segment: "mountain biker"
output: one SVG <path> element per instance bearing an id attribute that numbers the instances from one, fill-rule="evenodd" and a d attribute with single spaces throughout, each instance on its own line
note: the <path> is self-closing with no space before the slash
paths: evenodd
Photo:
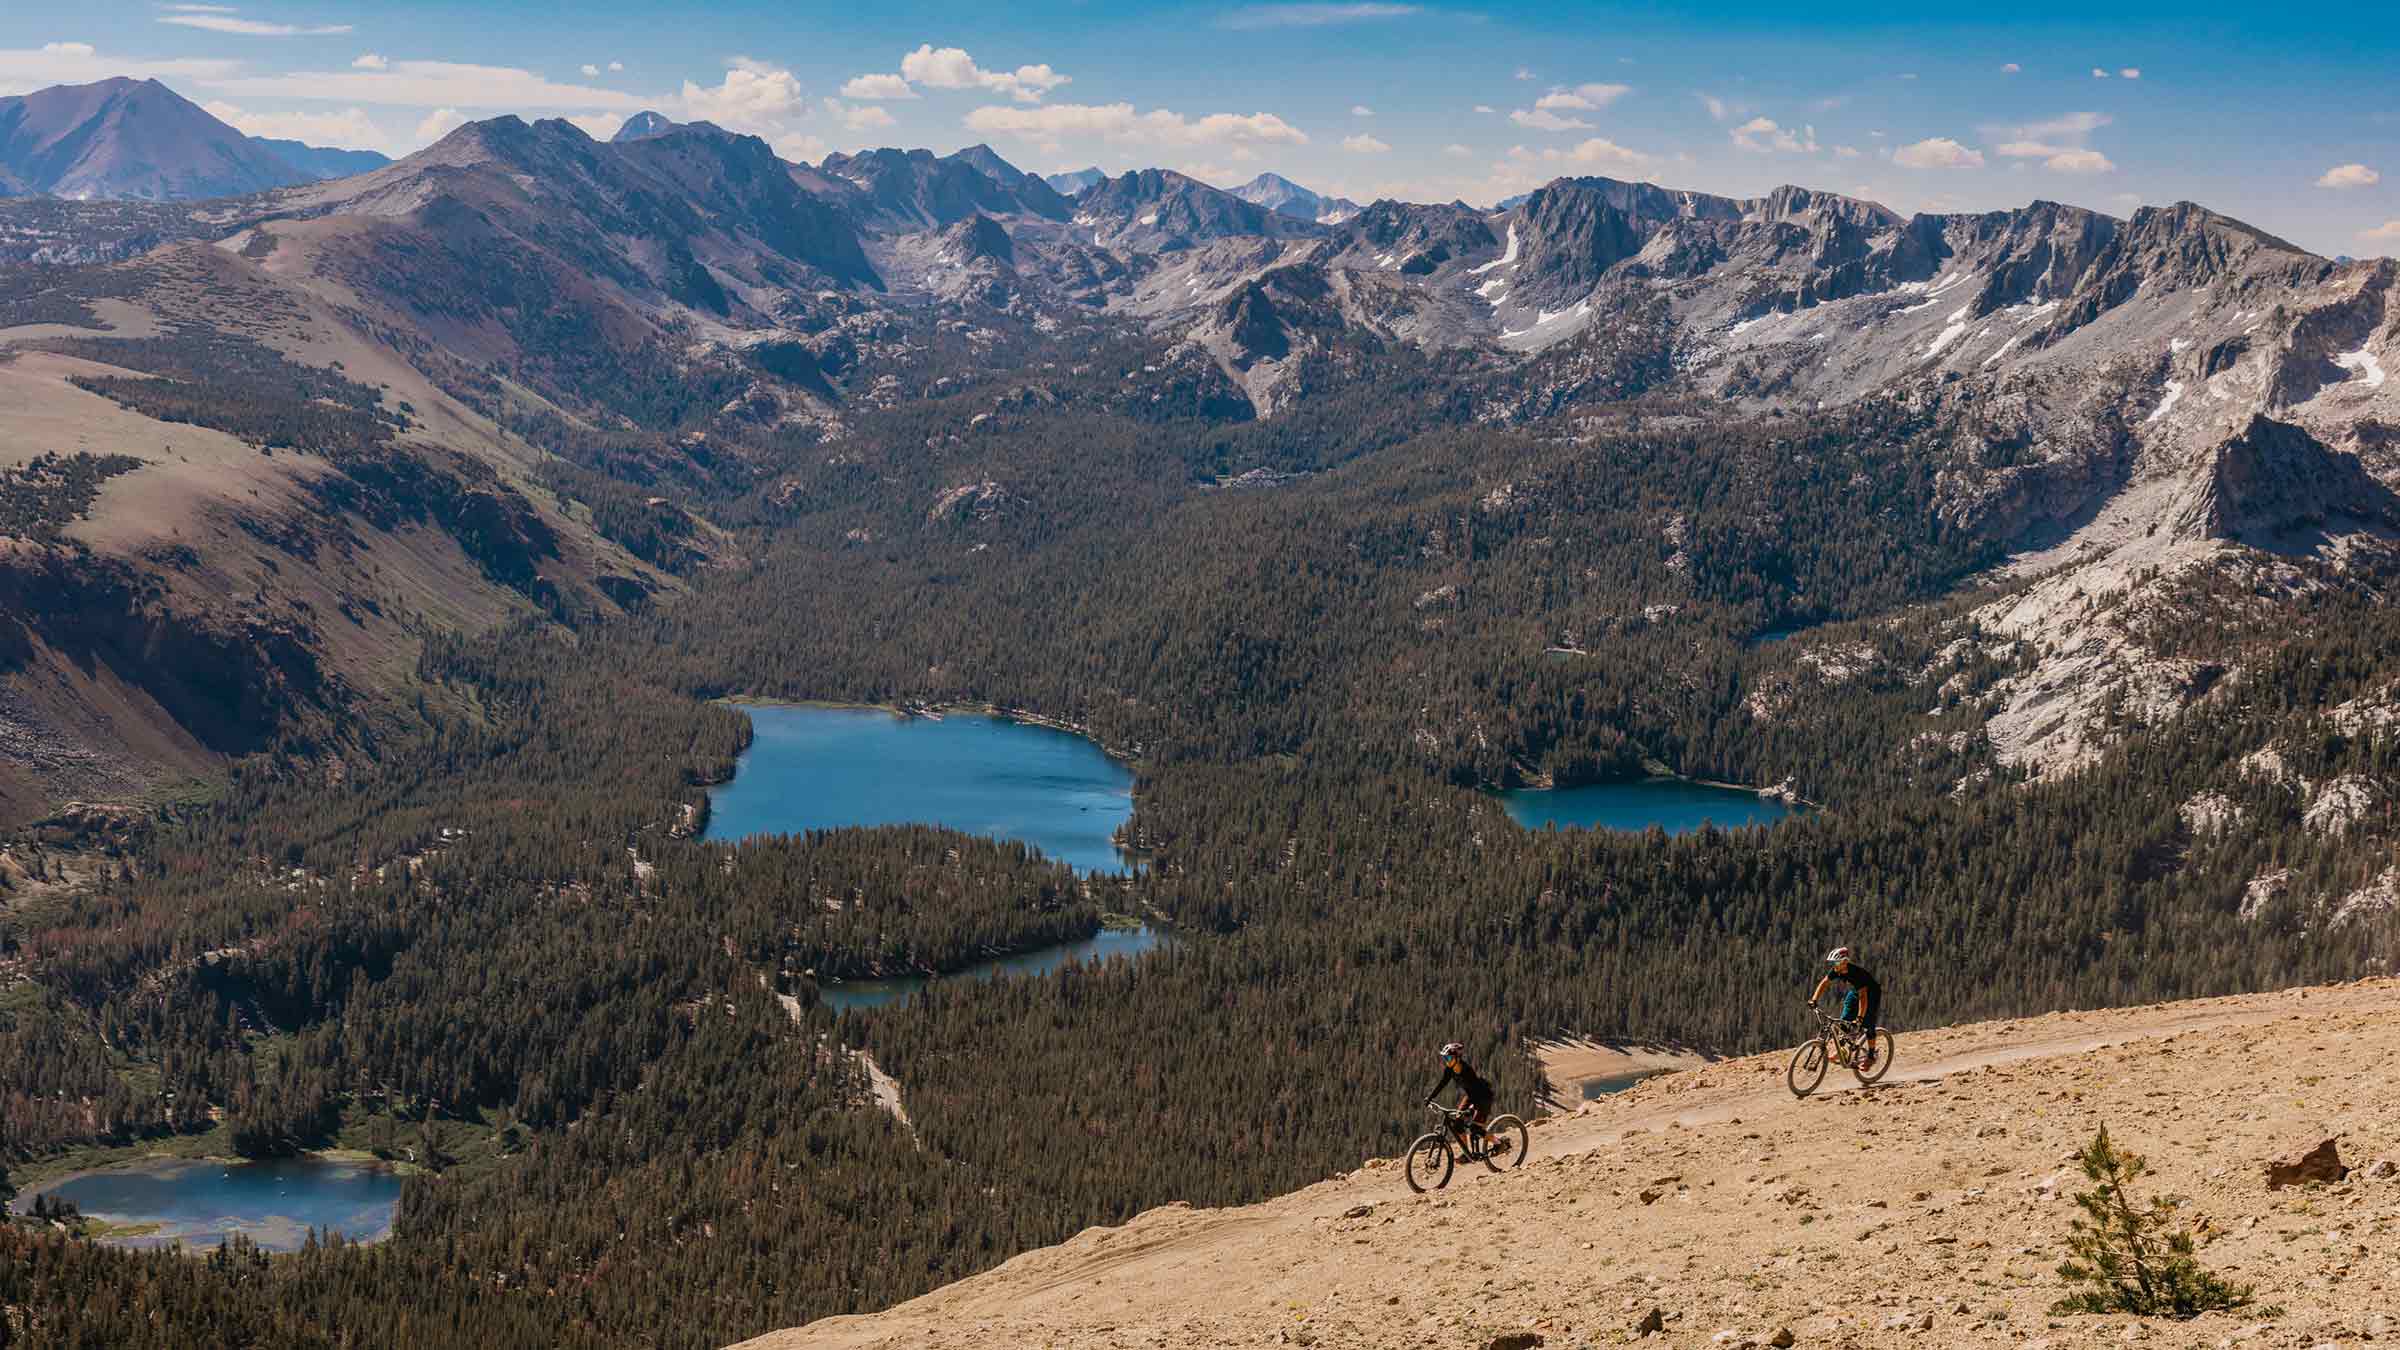
<path id="1" fill-rule="evenodd" d="M 1458 1109 L 1468 1114 L 1468 1125 L 1476 1137 L 1480 1137 L 1489 1118 L 1495 1094 L 1492 1085 L 1467 1062 L 1460 1042 L 1449 1042 L 1439 1051 L 1445 1075 L 1426 1096 L 1425 1104 L 1430 1106 L 1441 1092 L 1455 1080 L 1464 1091 Z M 1461 1133 L 1461 1143 L 1467 1142 L 1466 1135 Z"/>
<path id="2" fill-rule="evenodd" d="M 1808 998 L 1809 1007 L 1815 1008 L 1830 984 L 1838 980 L 1849 986 L 1845 993 L 1841 1014 L 1842 1021 L 1858 1023 L 1866 1037 L 1860 1067 L 1871 1066 L 1877 1051 L 1874 1035 L 1878 1020 L 1882 998 L 1880 983 L 1873 974 L 1857 963 L 1851 947 L 1841 946 L 1830 951 L 1824 958 L 1828 969 Z"/>

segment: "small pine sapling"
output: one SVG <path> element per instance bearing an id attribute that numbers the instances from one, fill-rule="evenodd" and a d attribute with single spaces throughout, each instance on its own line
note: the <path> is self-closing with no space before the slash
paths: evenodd
<path id="1" fill-rule="evenodd" d="M 2085 1217 L 2074 1221 L 2068 1243 L 2072 1257 L 2057 1268 L 2060 1276 L 2084 1287 L 2055 1303 L 2053 1312 L 2173 1316 L 2188 1319 L 2206 1311 L 2237 1308 L 2249 1302 L 2252 1288 L 2231 1284 L 2198 1264 L 2192 1234 L 2178 1221 L 2173 1204 L 2159 1198 L 2138 1206 L 2128 1188 L 2147 1171 L 2142 1157 L 2114 1149 L 2104 1125 L 2077 1159 L 2092 1188 L 2074 1196 Z"/>

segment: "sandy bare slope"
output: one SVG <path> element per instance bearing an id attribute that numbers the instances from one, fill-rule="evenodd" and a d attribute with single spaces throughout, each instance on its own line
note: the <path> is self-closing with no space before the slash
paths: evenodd
<path id="1" fill-rule="evenodd" d="M 1413 1197 L 1388 1162 L 1256 1206 L 1207 1212 L 1169 1205 L 1119 1228 L 1096 1229 L 875 1316 L 837 1318 L 759 1338 L 750 1347 L 1115 1347 L 1215 1345 L 1484 1346 L 1517 1332 L 1552 1347 L 1624 1343 L 1649 1309 L 1662 1311 L 1665 1330 L 1647 1345 L 1761 1345 L 1788 1329 L 1797 1345 L 2314 1345 L 2400 1338 L 2400 1178 L 2368 1175 L 2368 1164 L 2400 1154 L 2400 980 L 2345 986 L 1976 1025 L 1905 1036 L 1886 1085 L 1791 1098 L 1779 1056 L 1730 1061 L 1660 1078 L 1535 1129 L 1532 1162 L 1502 1177 L 1462 1171 L 1446 1192 Z M 2104 1121 L 2120 1144 L 2150 1156 L 2156 1193 L 2186 1197 L 2185 1213 L 2206 1224 L 2205 1262 L 2259 1289 L 2250 1312 L 2183 1323 L 2050 1316 L 2077 1177 L 2067 1158 Z M 2335 1133 L 2354 1175 L 2339 1185 L 2267 1191 L 2262 1162 Z"/>

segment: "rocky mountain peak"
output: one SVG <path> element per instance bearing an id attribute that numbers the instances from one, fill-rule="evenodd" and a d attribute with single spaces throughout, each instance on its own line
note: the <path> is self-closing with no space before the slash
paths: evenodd
<path id="1" fill-rule="evenodd" d="M 974 168 L 999 182 L 1012 186 L 1029 176 L 1003 158 L 987 144 L 979 143 L 960 150 L 948 157 Z"/>
<path id="2" fill-rule="evenodd" d="M 53 86 L 27 95 L 0 98 L 0 173 L 30 192 L 74 198 L 184 199 L 243 194 L 310 181 L 315 175 L 296 168 L 156 80 L 117 77 L 90 84 Z"/>
<path id="3" fill-rule="evenodd" d="M 1359 205 L 1346 199 L 1325 196 L 1272 172 L 1263 172 L 1243 185 L 1229 190 L 1237 197 L 1293 218 L 1327 224 L 1338 223 L 1357 214 Z"/>
<path id="4" fill-rule="evenodd" d="M 656 136 L 674 130 L 679 125 L 656 111 L 645 111 L 635 115 L 619 127 L 612 140 L 619 143 L 634 141 Z"/>

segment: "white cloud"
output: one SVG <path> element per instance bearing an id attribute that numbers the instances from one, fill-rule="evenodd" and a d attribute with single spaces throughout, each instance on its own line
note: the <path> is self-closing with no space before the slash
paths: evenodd
<path id="1" fill-rule="evenodd" d="M 611 73 L 622 73 L 625 69 L 624 63 L 620 60 L 613 60 L 608 63 L 606 69 Z"/>
<path id="2" fill-rule="evenodd" d="M 2062 151 L 2045 159 L 2045 166 L 2053 171 L 2082 175 L 2095 175 L 2113 172 L 2117 166 L 2099 151 L 2090 149 L 2076 149 Z"/>
<path id="3" fill-rule="evenodd" d="M 884 108 L 871 104 L 852 106 L 830 98 L 823 101 L 828 115 L 854 132 L 888 128 L 896 125 L 896 119 Z"/>
<path id="4" fill-rule="evenodd" d="M 195 58 L 146 60 L 101 53 L 92 43 L 67 41 L 47 43 L 37 48 L 19 49 L 0 48 L 0 97 L 63 83 L 88 83 L 115 76 L 197 81 L 229 75 L 239 68 L 237 61 Z"/>
<path id="5" fill-rule="evenodd" d="M 1844 145 L 1837 145 L 1832 149 L 1837 158 L 1848 159 L 1853 159 L 1861 157 L 1861 152 L 1856 148 Z"/>
<path id="6" fill-rule="evenodd" d="M 1375 116 L 1373 108 L 1363 105 L 1353 105 L 1351 112 L 1354 117 L 1371 118 Z"/>
<path id="7" fill-rule="evenodd" d="M 873 73 L 856 76 L 842 86 L 840 92 L 846 98 L 862 100 L 910 100 L 920 97 L 903 77 L 896 73 Z"/>
<path id="8" fill-rule="evenodd" d="M 2359 238 L 2370 242 L 2400 244 L 2400 219 L 2395 219 L 2359 232 Z"/>
<path id="9" fill-rule="evenodd" d="M 1731 121 L 1747 110 L 1742 105 L 1705 93 L 1695 94 L 1706 109 L 1712 119 L 1721 123 Z"/>
<path id="10" fill-rule="evenodd" d="M 1514 79 L 1521 81 L 1529 81 L 1535 79 L 1535 73 L 1529 68 L 1520 66 L 1514 72 Z"/>
<path id="11" fill-rule="evenodd" d="M 1590 138 L 1569 149 L 1548 148 L 1537 153 L 1523 146 L 1513 147 L 1508 153 L 1505 168 L 1521 171 L 1537 167 L 1548 173 L 1560 167 L 1611 169 L 1620 172 L 1640 174 L 1652 171 L 1659 162 L 1658 157 L 1623 146 L 1604 138 Z"/>
<path id="12" fill-rule="evenodd" d="M 2020 160 L 2039 159 L 2052 171 L 2080 174 L 2097 174 L 2115 171 L 2116 165 L 2087 143 L 2090 133 L 2110 124 L 2113 119 L 2105 114 L 2087 111 L 2071 113 L 2044 121 L 2010 127 L 1985 127 L 1985 133 L 2002 139 L 1992 148 L 2001 157 Z"/>
<path id="13" fill-rule="evenodd" d="M 1362 3 L 1300 3 L 1252 5 L 1232 11 L 1222 19 L 1223 26 L 1235 29 L 1258 29 L 1282 27 L 1310 27 L 1411 16 L 1422 11 L 1416 4 L 1366 2 Z"/>
<path id="14" fill-rule="evenodd" d="M 1570 88 L 1558 86 L 1536 100 L 1534 106 L 1538 110 L 1552 110 L 1567 109 L 1589 111 L 1604 108 L 1631 91 L 1631 87 L 1623 84 L 1601 83 L 1587 83 Z"/>
<path id="15" fill-rule="evenodd" d="M 2106 79 L 2110 78 L 2109 72 L 2103 68 L 2093 67 L 2091 73 L 2093 78 L 2098 79 Z"/>
<path id="16" fill-rule="evenodd" d="M 1565 116 L 1547 109 L 1538 108 L 1530 110 L 1522 109 L 1514 110 L 1509 114 L 1510 120 L 1519 125 L 1538 130 L 1555 132 L 1592 128 L 1594 124 L 1577 117 Z"/>
<path id="17" fill-rule="evenodd" d="M 976 132 L 1017 136 L 1051 145 L 1067 138 L 1097 138 L 1109 141 L 1177 146 L 1263 144 L 1307 144 L 1307 135 L 1275 115 L 1216 113 L 1193 119 L 1164 108 L 1138 113 L 1130 102 L 1104 105 L 1059 104 L 1036 107 L 987 106 L 970 111 L 963 125 Z"/>
<path id="18" fill-rule="evenodd" d="M 2011 75 L 2020 73 L 2022 68 L 2020 64 L 2016 62 L 2009 62 L 2004 64 L 2001 68 L 2002 73 Z"/>
<path id="19" fill-rule="evenodd" d="M 1893 155 L 1893 161 L 1903 167 L 1915 169 L 1948 169 L 1981 167 L 1985 161 L 1981 152 L 1962 145 L 1953 139 L 1936 136 L 1899 148 Z"/>
<path id="20" fill-rule="evenodd" d="M 1371 154 L 1387 153 L 1392 148 L 1389 144 L 1370 135 L 1360 134 L 1345 138 L 1341 143 L 1341 148 L 1352 153 Z"/>
<path id="21" fill-rule="evenodd" d="M 2340 190 L 2371 186 L 2380 182 L 2380 173 L 2364 164 L 2350 163 L 2329 169 L 2315 182 L 2318 187 Z"/>
<path id="22" fill-rule="evenodd" d="M 801 162 L 822 159 L 832 147 L 820 137 L 797 131 L 791 131 L 769 138 L 770 146 L 778 156 L 788 161 Z"/>
<path id="23" fill-rule="evenodd" d="M 2112 124 L 2112 116 L 2096 112 L 2084 111 L 2070 113 L 2044 121 L 2021 125 L 2013 129 L 2016 136 L 2027 139 L 2041 139 L 2064 138 L 2078 143 L 2092 132 Z"/>
<path id="24" fill-rule="evenodd" d="M 2135 67 L 2125 67 L 2118 72 L 2121 78 L 2128 80 L 2138 80 L 2142 78 L 2142 70 Z"/>
<path id="25" fill-rule="evenodd" d="M 1627 148 L 1604 138 L 1592 138 L 1584 141 L 1565 153 L 1564 162 L 1586 167 L 1615 167 L 1628 170 L 1648 170 L 1658 162 L 1655 156 Z"/>
<path id="26" fill-rule="evenodd" d="M 902 58 L 900 75 L 910 83 L 945 89 L 983 89 L 1002 94 L 1020 102 L 1035 103 L 1058 87 L 1070 82 L 1070 77 L 1060 74 L 1046 64 L 1021 66 L 1013 72 L 981 69 L 966 51 L 957 47 L 937 49 L 926 43 Z"/>
<path id="27" fill-rule="evenodd" d="M 203 104 L 205 112 L 247 135 L 297 140 L 316 146 L 380 150 L 391 148 L 391 138 L 367 116 L 363 109 L 354 107 L 339 111 L 266 113 L 251 111 L 221 100 Z"/>
<path id="28" fill-rule="evenodd" d="M 421 145 L 436 141 L 470 120 L 455 109 L 444 107 L 435 110 L 425 116 L 415 129 L 413 139 Z"/>
<path id="29" fill-rule="evenodd" d="M 580 68 L 581 74 L 587 78 L 597 78 L 601 72 L 597 64 L 585 63 Z"/>
<path id="30" fill-rule="evenodd" d="M 627 119 L 623 113 L 603 112 L 569 116 L 565 119 L 596 140 L 606 141 L 613 137 Z"/>
<path id="31" fill-rule="evenodd" d="M 188 10 L 159 15 L 156 22 L 230 34 L 256 36 L 321 36 L 345 34 L 354 30 L 349 24 L 309 26 L 235 18 L 228 7 L 195 6 Z"/>
<path id="32" fill-rule="evenodd" d="M 1492 115 L 1496 113 L 1496 109 L 1492 106 L 1487 104 L 1478 104 L 1473 106 L 1473 111 L 1478 114 L 1487 115 Z"/>
<path id="33" fill-rule="evenodd" d="M 236 97 L 283 98 L 380 106 L 468 108 L 513 111 L 589 111 L 599 109 L 639 110 L 641 101 L 632 95 L 586 85 L 555 82 L 524 69 L 438 61 L 392 60 L 377 66 L 327 72 L 303 71 L 261 75 L 213 74 L 197 80 L 213 91 Z"/>
<path id="34" fill-rule="evenodd" d="M 361 55 L 352 62 L 353 69 L 381 71 L 388 69 L 388 61 L 382 54 L 370 52 Z"/>
<path id="35" fill-rule="evenodd" d="M 1732 129 L 1729 135 L 1738 149 L 1754 153 L 1813 153 L 1818 149 L 1813 127 L 1806 127 L 1797 132 L 1781 127 L 1773 120 L 1760 116 Z"/>
<path id="36" fill-rule="evenodd" d="M 689 119 L 707 120 L 733 130 L 771 135 L 783 131 L 785 119 L 802 111 L 804 104 L 801 82 L 790 71 L 745 57 L 734 57 L 720 85 L 704 87 L 686 79 L 681 88 L 681 105 Z"/>
<path id="37" fill-rule="evenodd" d="M 1452 143 L 1444 147 L 1444 154 L 1456 157 L 1465 157 L 1470 156 L 1474 153 L 1469 147 L 1458 143 Z"/>

